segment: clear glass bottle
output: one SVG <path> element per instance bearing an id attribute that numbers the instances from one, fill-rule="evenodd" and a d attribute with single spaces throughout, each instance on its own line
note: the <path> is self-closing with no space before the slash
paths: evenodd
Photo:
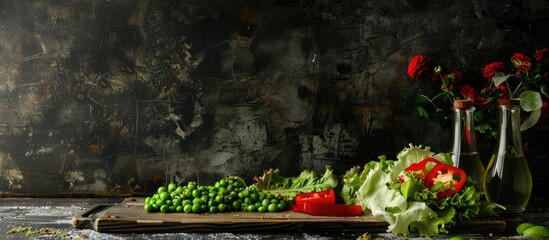
<path id="1" fill-rule="evenodd" d="M 499 131 L 495 149 L 487 167 L 484 178 L 484 188 L 487 200 L 503 207 L 503 212 L 523 212 L 529 200 L 532 189 L 532 176 L 523 152 L 523 148 L 520 129 L 521 121 L 520 112 L 521 110 L 519 102 L 513 100 L 500 104 L 499 109 Z"/>
<path id="2" fill-rule="evenodd" d="M 470 100 L 454 100 L 453 117 L 453 136 L 452 159 L 454 163 L 454 166 L 458 167 L 464 170 L 471 179 L 476 182 L 478 187 L 482 190 L 483 188 L 483 179 L 485 171 L 485 167 L 481 160 L 476 146 L 474 122 L 474 114 L 475 108 Z"/>

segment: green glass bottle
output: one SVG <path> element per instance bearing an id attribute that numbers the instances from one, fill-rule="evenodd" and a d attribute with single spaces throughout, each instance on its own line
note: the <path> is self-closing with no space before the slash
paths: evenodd
<path id="1" fill-rule="evenodd" d="M 476 183 L 481 191 L 483 188 L 483 180 L 485 169 L 485 167 L 480 158 L 480 156 L 477 150 L 475 135 L 474 120 L 474 114 L 475 108 L 470 100 L 454 100 L 453 117 L 453 135 L 452 158 L 455 166 L 463 169 L 472 180 Z"/>
<path id="2" fill-rule="evenodd" d="M 532 191 L 532 176 L 522 149 L 521 133 L 520 128 L 521 122 L 520 113 L 521 109 L 518 101 L 513 100 L 500 104 L 499 109 L 499 128 L 498 137 L 492 157 L 489 162 L 484 177 L 484 188 L 487 200 L 501 206 L 503 212 L 521 212 L 525 210 Z"/>

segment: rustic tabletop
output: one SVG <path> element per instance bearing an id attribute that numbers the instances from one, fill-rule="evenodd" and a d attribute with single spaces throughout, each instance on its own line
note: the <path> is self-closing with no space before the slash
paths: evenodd
<path id="1" fill-rule="evenodd" d="M 78 229 L 73 227 L 71 223 L 72 218 L 98 204 L 116 204 L 125 200 L 120 198 L 0 198 L 0 239 L 22 239 L 36 237 L 43 239 L 160 239 L 355 239 L 363 234 L 339 233 L 322 234 L 298 233 L 240 233 L 236 234 L 230 233 L 128 233 L 121 234 L 101 233 L 91 229 Z M 529 209 L 520 215 L 524 221 L 530 222 L 549 227 L 549 209 L 545 200 L 539 200 L 530 205 Z M 505 233 L 497 233 L 493 235 L 485 233 L 481 234 L 459 234 L 469 238 L 484 239 L 492 236 L 496 238 L 509 237 L 516 239 L 525 238 L 516 235 L 515 231 L 509 231 Z M 401 237 L 386 233 L 371 233 L 370 238 L 399 239 Z M 441 235 L 433 239 L 448 239 L 452 235 Z"/>

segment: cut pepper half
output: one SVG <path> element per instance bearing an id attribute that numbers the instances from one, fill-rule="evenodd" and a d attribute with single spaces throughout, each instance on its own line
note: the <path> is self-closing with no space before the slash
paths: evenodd
<path id="1" fill-rule="evenodd" d="M 358 216 L 362 214 L 362 207 L 359 205 L 332 204 L 314 203 L 305 203 L 304 205 L 303 212 L 308 214 L 320 216 L 330 216 L 341 217 L 354 216 Z"/>
<path id="2" fill-rule="evenodd" d="M 305 203 L 316 203 L 331 204 L 335 204 L 336 200 L 335 199 L 335 194 L 333 189 L 329 189 L 331 190 L 326 190 L 318 192 L 305 193 L 297 195 L 295 198 L 295 206 L 300 209 L 304 208 Z"/>
<path id="3" fill-rule="evenodd" d="M 428 157 L 419 162 L 415 163 L 412 164 L 405 169 L 404 172 L 412 172 L 414 173 L 414 177 L 418 179 L 424 179 L 427 174 L 429 173 L 432 168 L 437 165 L 443 164 L 445 164 L 434 158 L 430 157 Z M 399 180 L 401 183 L 405 181 L 403 173 L 399 176 Z M 435 165 L 433 166 L 427 166 L 428 163 L 432 163 Z"/>
<path id="4" fill-rule="evenodd" d="M 359 205 L 354 205 L 336 204 L 335 194 L 333 189 L 323 191 L 307 193 L 300 194 L 295 197 L 295 204 L 291 206 L 291 210 L 295 212 L 307 213 L 308 214 L 320 216 L 335 216 L 340 217 L 353 216 L 357 216 L 362 214 L 362 207 Z"/>
<path id="5" fill-rule="evenodd" d="M 437 197 L 438 199 L 446 197 L 454 194 L 460 191 L 463 187 L 466 182 L 467 178 L 467 174 L 461 169 L 450 165 L 444 164 L 439 164 L 434 167 L 427 175 L 424 180 L 424 186 L 429 188 L 437 193 Z"/>

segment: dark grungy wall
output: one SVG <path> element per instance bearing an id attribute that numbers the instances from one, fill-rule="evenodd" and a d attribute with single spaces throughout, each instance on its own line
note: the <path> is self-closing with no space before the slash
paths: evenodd
<path id="1" fill-rule="evenodd" d="M 412 55 L 421 54 L 437 57 L 443 64 L 479 74 L 479 66 L 517 50 L 530 51 L 547 43 L 547 32 L 542 31 L 549 8 L 547 1 L 495 1 L 413 0 L 365 1 L 307 0 L 233 1 L 211 0 L 83 0 L 21 1 L 1 0 L 0 6 L 0 195 L 40 196 L 63 195 L 117 196 L 148 193 L 168 181 L 184 182 L 193 180 L 208 184 L 228 175 L 238 175 L 250 181 L 265 168 L 280 168 L 283 175 L 294 175 L 305 169 L 323 170 L 326 164 L 332 165 L 339 172 L 387 153 L 389 158 L 409 143 L 429 145 L 435 150 L 446 150 L 448 131 L 435 124 L 420 119 L 402 106 L 402 97 L 406 92 L 429 88 L 406 77 L 406 67 Z"/>

